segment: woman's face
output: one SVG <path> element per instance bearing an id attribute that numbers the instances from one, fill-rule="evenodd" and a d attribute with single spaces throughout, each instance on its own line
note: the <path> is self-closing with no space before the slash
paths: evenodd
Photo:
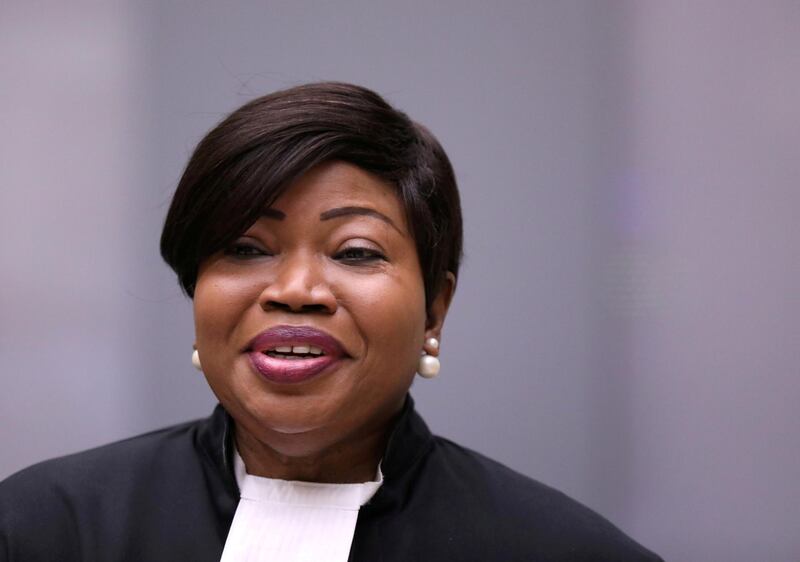
<path id="1" fill-rule="evenodd" d="M 216 396 L 236 421 L 238 429 L 285 456 L 307 456 L 385 425 L 401 406 L 414 375 L 425 338 L 438 336 L 451 292 L 450 286 L 435 300 L 430 317 L 426 316 L 423 279 L 416 250 L 401 203 L 389 185 L 357 167 L 340 161 L 320 165 L 296 181 L 257 221 L 227 249 L 201 263 L 194 298 L 196 342 L 205 375 Z"/>

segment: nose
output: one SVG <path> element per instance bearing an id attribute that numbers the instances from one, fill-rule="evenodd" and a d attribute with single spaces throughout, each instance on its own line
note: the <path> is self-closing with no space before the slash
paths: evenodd
<path id="1" fill-rule="evenodd" d="M 314 313 L 333 314 L 337 307 L 337 302 L 325 275 L 324 266 L 318 257 L 311 255 L 286 255 L 275 265 L 276 269 L 275 276 L 264 288 L 259 297 L 261 306 L 265 311 L 278 310 L 296 313 Z"/>

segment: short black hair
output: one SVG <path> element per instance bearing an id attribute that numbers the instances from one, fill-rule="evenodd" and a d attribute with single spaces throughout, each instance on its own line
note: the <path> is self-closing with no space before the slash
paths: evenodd
<path id="1" fill-rule="evenodd" d="M 441 288 L 448 271 L 457 276 L 461 258 L 463 239 L 460 200 L 453 168 L 442 146 L 426 128 L 414 122 L 371 90 L 355 85 L 336 82 L 318 82 L 285 89 L 253 100 L 236 110 L 206 134 L 195 149 L 179 182 L 166 217 L 160 244 L 162 258 L 176 272 L 181 287 L 188 296 L 193 297 L 199 266 L 203 260 L 226 247 L 256 221 L 264 208 L 272 204 L 295 180 L 320 163 L 337 160 L 350 163 L 377 176 L 394 187 L 404 208 L 420 261 L 428 307 Z"/>

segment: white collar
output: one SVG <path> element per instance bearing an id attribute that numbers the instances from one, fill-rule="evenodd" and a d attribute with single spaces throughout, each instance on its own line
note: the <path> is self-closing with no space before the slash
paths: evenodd
<path id="1" fill-rule="evenodd" d="M 337 484 L 291 481 L 260 477 L 247 474 L 244 462 L 234 448 L 234 471 L 240 490 L 240 500 L 226 540 L 221 562 L 302 562 L 322 560 L 329 562 L 347 562 L 356 526 L 359 508 L 375 494 L 383 482 L 383 475 L 379 465 L 376 480 L 371 482 L 348 484 Z"/>
<path id="2" fill-rule="evenodd" d="M 257 501 L 349 509 L 357 509 L 370 500 L 383 483 L 383 475 L 379 463 L 374 481 L 359 483 L 325 483 L 283 480 L 256 476 L 248 474 L 242 458 L 234 447 L 234 472 L 239 489 L 241 498 Z"/>

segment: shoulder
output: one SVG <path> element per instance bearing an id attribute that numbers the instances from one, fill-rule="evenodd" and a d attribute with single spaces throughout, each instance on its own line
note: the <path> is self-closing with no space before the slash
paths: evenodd
<path id="1" fill-rule="evenodd" d="M 56 491 L 67 494 L 71 492 L 88 492 L 112 481 L 119 481 L 135 477 L 136 473 L 145 469 L 156 469 L 159 461 L 166 462 L 180 455 L 181 451 L 191 448 L 192 435 L 202 419 L 168 427 L 81 452 L 41 462 L 19 471 L 0 483 L 0 497 L 5 499 L 10 496 L 21 495 L 28 497 L 39 493 L 43 490 Z"/>
<path id="2" fill-rule="evenodd" d="M 181 424 L 82 452 L 38 463 L 15 474 L 0 482 L 0 552 L 14 552 L 21 545 L 36 545 L 40 552 L 78 551 L 80 537 L 88 526 L 103 527 L 137 501 L 143 501 L 140 492 L 159 478 L 161 473 L 190 464 L 192 457 L 196 465 L 196 454 L 192 454 L 194 435 L 200 421 Z"/>
<path id="3" fill-rule="evenodd" d="M 463 513 L 484 512 L 484 518 L 498 541 L 510 545 L 518 545 L 519 551 L 546 553 L 554 560 L 607 560 L 656 561 L 661 559 L 638 544 L 602 516 L 559 491 L 513 470 L 479 453 L 440 437 L 434 437 L 431 452 L 428 458 L 426 472 L 439 481 L 436 485 L 448 491 L 447 497 L 456 498 L 460 505 L 451 507 Z"/>

